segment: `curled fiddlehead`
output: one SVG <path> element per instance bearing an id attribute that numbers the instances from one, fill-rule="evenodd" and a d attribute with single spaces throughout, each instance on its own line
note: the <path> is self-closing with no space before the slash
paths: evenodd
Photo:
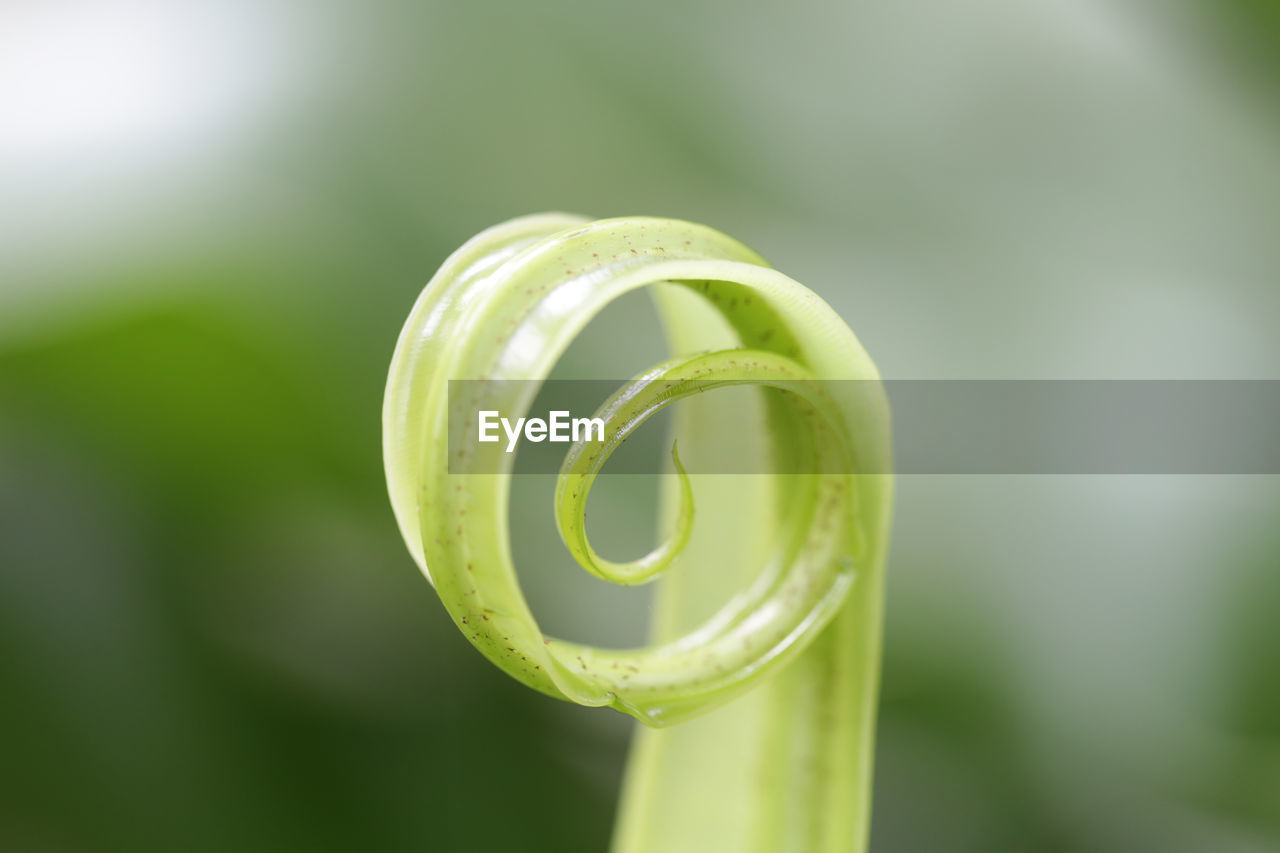
<path id="1" fill-rule="evenodd" d="M 551 213 L 518 219 L 485 231 L 454 253 L 424 290 L 401 333 L 391 366 L 383 415 L 386 473 L 395 514 L 406 543 L 462 633 L 497 666 L 536 690 L 585 705 L 612 706 L 655 728 L 680 722 L 709 710 L 781 670 L 786 679 L 771 679 L 767 727 L 789 731 L 780 747 L 760 729 L 760 761 L 784 760 L 785 766 L 750 784 L 753 797 L 771 797 L 746 846 L 711 849 L 847 850 L 863 842 L 878 657 L 881 579 L 890 503 L 888 416 L 874 366 L 843 321 L 814 294 L 768 266 L 757 254 L 714 230 L 687 222 L 640 218 L 595 221 Z M 769 519 L 737 518 L 743 526 L 766 524 L 777 532 L 751 581 L 725 598 L 715 615 L 695 625 L 660 614 L 653 644 L 621 651 L 544 637 L 521 592 L 507 533 L 509 478 L 481 466 L 482 450 L 459 424 L 449 380 L 525 381 L 511 405 L 519 417 L 574 336 L 609 302 L 638 287 L 666 285 L 658 299 L 676 355 L 625 384 L 597 413 L 605 422 L 605 443 L 572 445 L 558 479 L 554 508 L 561 537 L 583 568 L 610 581 L 639 584 L 695 559 L 703 572 L 741 578 L 741 567 L 714 564 L 735 559 L 732 547 L 688 552 L 696 492 L 677 455 L 666 537 L 651 553 L 631 562 L 615 563 L 596 554 L 586 534 L 585 511 L 590 487 L 614 448 L 662 406 L 721 386 L 749 384 L 778 389 L 767 402 L 771 460 L 784 467 L 801 462 L 806 473 L 769 477 Z M 683 842 L 661 839 L 649 825 L 661 798 L 646 792 L 674 767 L 649 740 L 634 759 L 617 848 L 675 850 L 692 843 L 687 821 L 666 820 L 667 835 L 683 825 Z M 818 818 L 814 809 L 842 802 L 847 817 Z M 804 808 L 789 804 L 799 796 L 814 800 Z M 669 596 L 658 607 L 675 612 Z"/>

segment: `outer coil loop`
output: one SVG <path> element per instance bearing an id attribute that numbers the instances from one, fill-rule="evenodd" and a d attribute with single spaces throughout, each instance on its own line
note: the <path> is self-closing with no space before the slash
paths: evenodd
<path id="1" fill-rule="evenodd" d="M 846 325 L 815 294 L 770 268 L 757 254 L 714 230 L 687 222 L 642 218 L 595 221 L 557 213 L 516 219 L 479 234 L 452 255 L 418 298 L 398 342 L 390 370 L 383 416 L 386 473 L 394 510 L 407 545 L 460 629 L 478 649 L 512 676 L 545 693 L 587 705 L 611 705 L 657 727 L 699 713 L 753 685 L 771 669 L 799 653 L 835 615 L 862 574 L 878 569 L 884 550 L 891 483 L 886 475 L 849 472 L 889 470 L 888 413 L 875 368 Z M 660 283 L 682 286 L 714 306 L 741 342 L 740 348 L 679 355 L 628 382 L 598 413 L 606 422 L 606 447 L 572 446 L 558 480 L 556 510 L 561 536 L 585 570 L 620 583 L 646 582 L 673 564 L 694 522 L 693 495 L 676 459 L 683 489 L 676 523 L 667 539 L 648 555 L 630 563 L 611 563 L 593 552 L 583 527 L 587 495 L 610 450 L 658 409 L 690 393 L 722 385 L 761 385 L 783 390 L 776 415 L 794 422 L 774 437 L 783 452 L 809 452 L 819 466 L 792 485 L 782 535 L 759 578 L 701 628 L 670 642 L 627 650 L 607 650 L 544 637 L 520 592 L 507 530 L 509 478 L 478 470 L 479 447 L 446 439 L 450 425 L 449 380 L 525 380 L 511 416 L 525 415 L 538 382 L 545 379 L 574 336 L 609 302 L 634 289 Z M 818 394 L 816 379 L 862 379 L 849 394 Z"/>

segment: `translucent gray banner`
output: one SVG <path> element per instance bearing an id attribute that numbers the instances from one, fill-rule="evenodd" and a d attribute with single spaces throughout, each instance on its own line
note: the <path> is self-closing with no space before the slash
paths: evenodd
<path id="1" fill-rule="evenodd" d="M 883 381 L 892 412 L 894 474 L 1280 474 L 1280 380 L 1138 381 L 1057 380 Z M 574 422 L 586 420 L 628 380 L 555 380 L 542 383 L 459 381 L 450 382 L 449 470 L 454 473 L 557 473 L 570 443 Z M 701 406 L 701 415 L 743 444 L 767 449 L 770 432 L 764 399 L 789 392 L 752 387 L 712 388 L 660 411 L 617 448 L 603 471 L 607 474 L 650 474 L 670 471 L 672 425 L 684 405 Z M 768 452 L 701 453 L 681 449 L 682 461 L 691 474 L 808 473 Z M 854 381 L 812 382 L 831 397 L 875 393 L 874 384 Z M 545 430 L 527 420 L 517 428 L 516 413 L 527 405 L 526 417 L 544 421 Z M 579 437 L 596 438 L 583 432 L 590 425 L 579 422 Z M 862 469 L 851 473 L 879 474 L 887 471 Z M 480 440 L 483 425 L 489 440 Z"/>

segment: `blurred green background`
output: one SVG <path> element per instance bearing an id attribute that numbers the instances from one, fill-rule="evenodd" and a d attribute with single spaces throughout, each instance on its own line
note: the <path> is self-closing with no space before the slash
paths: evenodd
<path id="1" fill-rule="evenodd" d="M 0 849 L 7 851 L 441 850 L 603 851 L 630 728 L 621 716 L 554 703 L 508 680 L 463 642 L 401 545 L 383 489 L 378 414 L 389 352 L 416 293 L 450 250 L 484 226 L 534 210 L 674 216 L 704 222 L 744 240 L 837 307 L 890 378 L 1280 378 L 1280 15 L 1271 0 L 889 2 L 396 2 L 13 0 L 0 6 Z M 1275 477 L 904 477 L 890 575 L 873 850 L 1239 853 L 1280 849 L 1280 487 Z M 546 482 L 519 487 L 512 512 L 520 566 L 534 609 L 552 630 L 603 643 L 639 640 L 649 599 L 584 579 L 554 536 Z M 628 376 L 662 351 L 644 296 L 610 309 L 566 357 L 564 375 Z M 634 554 L 650 542 L 652 483 L 609 486 L 592 518 L 607 549 Z"/>

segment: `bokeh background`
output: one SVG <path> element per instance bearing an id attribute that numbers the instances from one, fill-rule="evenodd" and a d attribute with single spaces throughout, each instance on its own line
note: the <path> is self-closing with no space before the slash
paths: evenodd
<path id="1" fill-rule="evenodd" d="M 1270 0 L 1014 0 L 737 3 L 720 0 L 613 2 L 11 0 L 0 6 L 0 849 L 8 851 L 603 851 L 631 727 L 621 716 L 558 704 L 509 681 L 463 642 L 401 545 L 383 492 L 378 411 L 391 345 L 415 295 L 448 252 L 481 228 L 518 214 L 554 208 L 598 215 L 657 214 L 703 221 L 742 239 L 834 304 L 891 378 L 1280 378 L 1280 8 Z M 1261 477 L 910 477 L 902 479 L 891 566 L 873 850 L 1237 853 L 1280 850 L 1280 481 Z M 598 642 L 636 642 L 648 615 L 645 594 L 601 588 L 581 577 L 553 533 L 545 482 L 519 487 L 513 511 L 520 566 L 535 610 L 551 629 Z M 564 375 L 628 376 L 662 350 L 642 295 L 605 313 L 565 359 Z M 605 547 L 635 554 L 652 539 L 651 483 L 610 485 L 592 516 Z"/>

